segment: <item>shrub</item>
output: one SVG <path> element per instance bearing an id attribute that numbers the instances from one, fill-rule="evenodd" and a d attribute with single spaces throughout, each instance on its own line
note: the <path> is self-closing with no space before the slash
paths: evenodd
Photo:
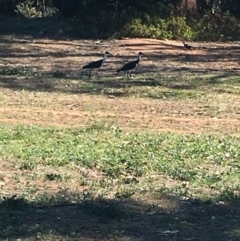
<path id="1" fill-rule="evenodd" d="M 150 19 L 149 18 L 147 22 L 145 22 L 139 18 L 131 20 L 131 21 L 124 26 L 121 32 L 122 37 L 123 36 L 134 37 L 147 37 L 161 39 L 170 39 L 183 38 L 188 40 L 192 38 L 193 34 L 191 29 L 192 28 L 187 25 L 185 18 L 181 17 L 176 17 L 172 16 L 166 19 Z"/>
<path id="2" fill-rule="evenodd" d="M 142 37 L 162 39 L 175 39 L 203 41 L 227 41 L 239 39 L 240 29 L 238 20 L 228 12 L 223 14 L 219 13 L 214 14 L 210 11 L 206 12 L 204 16 L 196 15 L 186 21 L 185 17 L 174 15 L 170 8 L 165 8 L 159 5 L 160 12 L 166 12 L 160 16 L 152 10 L 151 10 L 153 14 L 136 11 L 136 9 L 131 11 L 122 6 L 116 6 L 115 8 L 111 5 L 106 4 L 99 5 L 97 0 L 89 0 L 81 4 L 78 13 L 72 19 L 72 24 L 73 30 L 76 36 L 86 38 L 108 38 L 113 36 L 116 37 Z"/>
<path id="3" fill-rule="evenodd" d="M 219 14 L 212 14 L 211 12 L 207 12 L 202 18 L 195 18 L 191 20 L 189 26 L 184 17 L 176 16 L 171 16 L 165 19 L 150 18 L 148 17 L 145 21 L 139 18 L 133 19 L 122 28 L 121 35 L 131 37 L 147 37 L 161 39 L 182 39 L 186 40 L 207 41 L 229 41 L 238 39 L 240 35 L 240 29 L 238 20 L 228 12 L 224 13 L 223 15 Z"/>
<path id="4" fill-rule="evenodd" d="M 42 12 L 43 11 L 39 10 L 35 7 L 33 2 L 23 2 L 16 5 L 16 7 L 17 11 L 23 16 L 27 18 L 35 18 L 42 17 Z"/>
<path id="5" fill-rule="evenodd" d="M 195 19 L 192 23 L 192 28 L 194 32 L 194 40 L 203 41 L 226 41 L 235 40 L 239 38 L 240 30 L 239 24 L 237 19 L 228 12 L 224 13 L 223 15 L 219 14 L 212 14 L 211 12 L 207 12 L 201 19 Z"/>
<path id="6" fill-rule="evenodd" d="M 167 20 L 168 26 L 168 31 L 172 33 L 173 38 L 176 38 L 176 36 L 178 40 L 179 36 L 181 39 L 190 40 L 191 40 L 194 35 L 192 28 L 188 25 L 185 17 L 176 17 L 172 16 Z"/>
<path id="7" fill-rule="evenodd" d="M 130 2 L 126 0 L 122 1 L 115 1 L 109 0 L 103 1 L 100 5 L 98 0 L 88 0 L 80 2 L 80 6 L 79 11 L 72 19 L 72 25 L 76 34 L 81 37 L 89 38 L 107 38 L 112 36 L 119 32 L 129 34 L 133 37 L 134 36 L 151 37 L 155 32 L 155 35 L 166 35 L 163 29 L 163 33 L 157 29 L 154 23 L 152 23 L 153 17 L 161 16 L 166 17 L 170 15 L 172 9 L 166 5 L 161 3 L 158 1 L 154 6 L 144 1 L 135 1 L 139 3 Z M 151 0 L 151 2 L 156 2 L 153 0 Z M 137 32 L 140 31 L 140 34 Z"/>

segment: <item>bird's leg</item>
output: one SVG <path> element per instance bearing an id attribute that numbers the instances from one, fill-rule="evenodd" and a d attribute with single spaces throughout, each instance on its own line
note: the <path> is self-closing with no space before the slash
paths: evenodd
<path id="1" fill-rule="evenodd" d="M 90 69 L 89 76 L 90 79 L 91 77 L 91 73 L 92 69 Z"/>
<path id="2" fill-rule="evenodd" d="M 131 75 L 131 71 L 130 70 L 129 75 L 130 79 L 132 79 Z"/>
<path id="3" fill-rule="evenodd" d="M 97 68 L 96 75 L 98 78 L 99 80 L 100 78 L 100 77 L 98 73 L 99 68 L 98 70 Z"/>
<path id="4" fill-rule="evenodd" d="M 129 72 L 128 71 L 126 72 L 127 78 L 127 79 L 131 79 L 129 77 Z"/>
<path id="5" fill-rule="evenodd" d="M 189 55 L 192 55 L 192 49 L 191 48 L 187 49 L 191 52 L 190 53 Z"/>

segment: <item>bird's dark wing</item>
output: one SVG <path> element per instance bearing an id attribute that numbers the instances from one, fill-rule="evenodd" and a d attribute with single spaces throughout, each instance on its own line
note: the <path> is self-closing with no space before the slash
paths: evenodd
<path id="1" fill-rule="evenodd" d="M 185 47 L 188 49 L 190 49 L 194 46 L 188 45 L 190 44 L 185 44 Z"/>
<path id="2" fill-rule="evenodd" d="M 138 62 L 139 61 L 134 61 L 126 63 L 123 67 L 117 70 L 117 72 L 124 71 L 132 70 L 133 69 L 137 66 Z"/>
<path id="3" fill-rule="evenodd" d="M 88 64 L 82 67 L 84 68 L 81 69 L 87 69 L 100 68 L 102 64 L 103 60 L 104 59 L 102 59 L 97 61 L 91 62 Z"/>

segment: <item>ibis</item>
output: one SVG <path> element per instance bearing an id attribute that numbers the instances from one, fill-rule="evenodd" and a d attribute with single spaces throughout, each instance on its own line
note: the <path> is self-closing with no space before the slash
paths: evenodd
<path id="1" fill-rule="evenodd" d="M 140 53 L 139 51 L 137 60 L 126 63 L 123 67 L 117 70 L 117 74 L 118 72 L 122 72 L 122 71 L 127 73 L 127 77 L 130 78 L 131 78 L 131 73 L 138 65 L 141 59 L 141 55 L 142 56 L 148 57 L 146 55 L 141 52 Z"/>
<path id="2" fill-rule="evenodd" d="M 184 41 L 182 42 L 183 44 L 186 52 L 186 50 L 188 50 L 192 51 L 193 48 L 194 47 L 188 44 Z"/>
<path id="3" fill-rule="evenodd" d="M 102 59 L 88 63 L 88 64 L 82 67 L 82 71 L 86 69 L 89 69 L 90 70 L 89 75 L 90 79 L 91 77 L 91 73 L 93 69 L 97 69 L 96 74 L 99 78 L 98 72 L 99 68 L 101 68 L 103 66 L 107 59 L 107 56 L 114 56 L 107 51 L 104 53 L 104 55 L 103 59 Z"/>

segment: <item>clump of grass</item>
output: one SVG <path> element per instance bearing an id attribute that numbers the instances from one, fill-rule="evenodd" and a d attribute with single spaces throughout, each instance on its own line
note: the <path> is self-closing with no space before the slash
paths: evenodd
<path id="1" fill-rule="evenodd" d="M 23 161 L 20 165 L 20 169 L 25 170 L 30 170 L 30 171 L 34 169 L 35 167 L 35 166 L 34 162 L 33 162 L 29 160 L 25 161 Z"/>
<path id="2" fill-rule="evenodd" d="M 55 181 L 53 180 L 57 181 L 61 181 L 63 178 L 60 174 L 54 173 L 47 173 L 49 174 L 45 174 L 45 179 L 51 181 Z"/>
<path id="3" fill-rule="evenodd" d="M 29 68 L 25 66 L 20 66 L 18 67 L 1 67 L 0 70 L 0 75 L 5 75 L 10 76 L 14 75 L 15 76 L 37 76 L 38 74 L 38 73 Z"/>
<path id="4" fill-rule="evenodd" d="M 65 182 L 69 181 L 71 178 L 71 176 L 67 174 L 62 174 L 55 172 L 49 172 L 45 174 L 44 175 L 44 179 L 47 181 Z"/>
<path id="5" fill-rule="evenodd" d="M 54 72 L 53 71 L 52 76 L 55 78 L 65 78 L 69 76 L 65 73 L 61 71 L 58 70 Z"/>

